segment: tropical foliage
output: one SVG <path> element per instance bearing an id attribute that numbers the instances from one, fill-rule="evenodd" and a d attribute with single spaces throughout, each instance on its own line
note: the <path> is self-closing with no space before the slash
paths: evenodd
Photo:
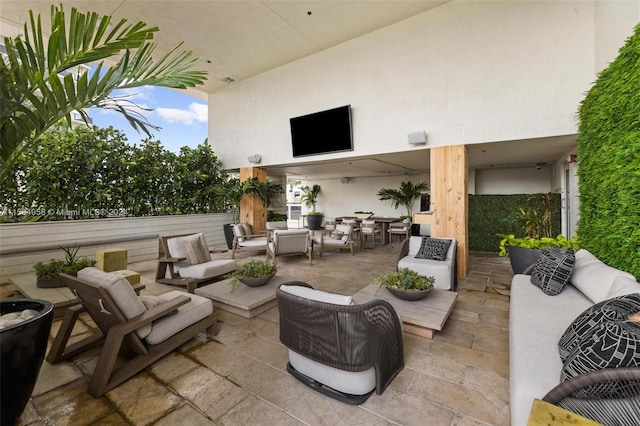
<path id="1" fill-rule="evenodd" d="M 502 238 L 499 245 L 499 256 L 506 256 L 508 253 L 508 247 L 516 247 L 543 250 L 543 249 L 551 246 L 565 248 L 578 248 L 578 243 L 577 238 L 568 239 L 561 234 L 554 238 L 550 237 L 543 237 L 539 238 L 529 237 L 516 238 L 514 234 L 496 234 Z"/>
<path id="2" fill-rule="evenodd" d="M 212 189 L 226 181 L 227 175 L 223 170 L 220 162 L 206 141 L 194 148 L 183 147 L 178 155 L 163 148 L 160 142 L 149 139 L 143 140 L 140 146 L 127 144 L 125 136 L 119 130 L 80 127 L 72 129 L 59 128 L 43 135 L 38 146 L 34 145 L 27 148 L 23 157 L 14 164 L 8 179 L 0 183 L 0 194 L 3 209 L 0 221 L 57 220 L 107 217 L 219 212 L 225 209 L 224 198 L 216 196 Z"/>
<path id="3" fill-rule="evenodd" d="M 411 181 L 403 181 L 398 189 L 381 188 L 377 194 L 380 200 L 384 201 L 389 199 L 396 210 L 401 206 L 404 206 L 407 210 L 408 219 L 413 217 L 413 205 L 414 201 L 420 198 L 421 194 L 429 189 L 428 183 L 424 182 L 420 182 L 414 185 Z"/>
<path id="4" fill-rule="evenodd" d="M 41 18 L 30 12 L 29 21 L 24 27 L 24 35 L 14 38 L 4 37 L 6 52 L 0 61 L 0 183 L 10 176 L 24 151 L 39 140 L 46 131 L 63 119 L 70 125 L 72 111 L 77 112 L 88 122 L 84 108 L 97 107 L 120 112 L 134 128 L 142 131 L 151 137 L 151 130 L 155 128 L 140 112 L 139 107 L 127 99 L 109 97 L 111 91 L 150 85 L 182 89 L 202 84 L 205 79 L 206 72 L 190 70 L 199 60 L 189 51 L 179 51 L 180 44 L 156 61 L 152 57 L 156 44 L 152 42 L 154 35 L 159 29 L 140 22 L 128 24 L 126 20 L 112 21 L 110 16 L 100 16 L 95 13 L 81 13 L 73 8 L 68 21 L 62 7 L 52 6 L 50 36 L 45 41 Z M 72 72 L 75 67 L 95 63 L 95 72 L 77 75 Z M 111 57 L 116 63 L 105 68 L 104 61 Z"/>
<path id="5" fill-rule="evenodd" d="M 312 187 L 306 186 L 301 187 L 302 195 L 300 199 L 307 207 L 312 210 L 307 214 L 312 215 L 317 215 L 322 213 L 317 212 L 316 209 L 317 199 L 321 191 L 321 186 L 315 183 Z"/>
<path id="6" fill-rule="evenodd" d="M 640 278 L 640 164 L 639 160 L 640 142 L 640 24 L 637 24 L 633 34 L 619 51 L 618 57 L 603 70 L 581 104 L 579 110 L 578 157 L 578 175 L 580 199 L 580 220 L 577 231 L 583 248 L 587 249 L 607 264 L 629 272 Z"/>

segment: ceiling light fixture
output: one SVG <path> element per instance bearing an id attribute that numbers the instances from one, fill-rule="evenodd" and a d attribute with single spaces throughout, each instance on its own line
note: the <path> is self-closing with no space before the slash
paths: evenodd
<path id="1" fill-rule="evenodd" d="M 230 84 L 236 81 L 236 80 L 230 77 L 226 77 L 221 80 L 224 82 Z"/>

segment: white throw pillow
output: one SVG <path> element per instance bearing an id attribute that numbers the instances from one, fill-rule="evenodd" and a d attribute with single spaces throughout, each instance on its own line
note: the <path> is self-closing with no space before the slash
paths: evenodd
<path id="1" fill-rule="evenodd" d="M 617 277 L 625 277 L 635 281 L 634 276 L 628 273 L 607 265 L 585 249 L 582 249 L 576 252 L 575 259 L 574 270 L 571 279 L 572 284 L 594 303 L 598 303 L 607 299 L 614 282 Z"/>

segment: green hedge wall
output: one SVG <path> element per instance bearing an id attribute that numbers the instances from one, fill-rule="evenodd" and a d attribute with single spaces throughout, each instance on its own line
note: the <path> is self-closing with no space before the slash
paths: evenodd
<path id="1" fill-rule="evenodd" d="M 579 107 L 578 169 L 580 200 L 580 219 L 577 232 L 581 247 L 587 249 L 604 262 L 640 277 L 640 23 L 634 33 L 620 50 L 617 58 L 601 74 Z"/>
<path id="2" fill-rule="evenodd" d="M 517 194 L 515 195 L 469 195 L 469 212 L 468 219 L 469 249 L 473 251 L 479 251 L 498 252 L 500 239 L 496 234 L 514 234 L 518 237 L 525 236 L 525 231 L 517 222 L 515 218 L 516 213 L 520 207 L 527 208 L 528 206 L 537 207 L 530 199 L 533 194 Z M 561 233 L 561 223 L 560 194 L 551 194 L 553 218 L 552 228 L 554 236 Z"/>

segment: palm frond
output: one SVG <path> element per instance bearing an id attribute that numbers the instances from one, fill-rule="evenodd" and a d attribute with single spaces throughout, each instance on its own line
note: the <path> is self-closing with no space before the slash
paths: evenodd
<path id="1" fill-rule="evenodd" d="M 70 113 L 92 107 L 113 109 L 124 115 L 134 129 L 143 131 L 151 137 L 151 130 L 156 128 L 139 111 L 138 106 L 130 102 L 114 102 L 108 96 L 113 90 L 149 85 L 183 89 L 200 85 L 206 80 L 206 72 L 191 69 L 198 61 L 191 51 L 179 51 L 181 43 L 158 60 L 152 58 L 156 44 L 151 41 L 158 28 L 148 26 L 143 22 L 129 24 L 123 18 L 110 29 L 111 18 L 91 12 L 84 14 L 73 7 L 68 24 L 62 7 L 51 6 L 51 36 L 45 41 L 40 17 L 30 12 L 29 22 L 24 25 L 24 37 L 4 38 L 7 54 L 0 62 L 0 110 L 2 114 L 0 121 L 1 148 L 0 153 L 0 182 L 6 178 L 9 170 L 27 146 L 35 141 L 48 129 L 62 119 L 71 122 Z M 65 71 L 81 65 L 98 63 L 91 78 L 85 74 L 76 79 Z M 119 57 L 115 64 L 103 73 L 105 59 Z M 85 121 L 89 117 L 81 113 Z"/>

